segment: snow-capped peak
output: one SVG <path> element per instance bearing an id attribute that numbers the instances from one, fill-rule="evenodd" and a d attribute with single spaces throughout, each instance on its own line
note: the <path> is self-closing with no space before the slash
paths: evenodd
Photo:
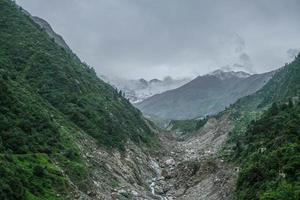
<path id="1" fill-rule="evenodd" d="M 236 77 L 239 78 L 246 78 L 250 76 L 251 75 L 247 73 L 242 71 L 236 71 L 238 72 L 232 71 L 226 71 L 228 72 L 218 69 L 220 70 L 216 70 L 210 73 L 209 74 L 209 75 L 214 76 L 222 80 L 223 80 Z"/>

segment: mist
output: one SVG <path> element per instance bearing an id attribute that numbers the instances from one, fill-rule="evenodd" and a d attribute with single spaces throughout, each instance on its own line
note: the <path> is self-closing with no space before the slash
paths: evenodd
<path id="1" fill-rule="evenodd" d="M 187 1 L 175 0 L 153 1 L 147 0 L 91 0 L 87 1 L 73 0 L 18 0 L 17 3 L 32 14 L 47 20 L 58 34 L 62 35 L 74 52 L 84 61 L 93 66 L 99 75 L 114 76 L 125 78 L 162 78 L 166 76 L 179 77 L 194 77 L 217 69 L 240 70 L 252 73 L 261 73 L 275 69 L 292 60 L 299 50 L 300 44 L 300 0 L 250 0 L 240 1 L 236 0 L 222 1 L 211 0 L 207 1 L 191 0 Z"/>

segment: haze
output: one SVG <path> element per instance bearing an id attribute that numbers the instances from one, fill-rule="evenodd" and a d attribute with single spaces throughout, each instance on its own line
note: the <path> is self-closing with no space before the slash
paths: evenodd
<path id="1" fill-rule="evenodd" d="M 31 0 L 18 0 L 17 3 L 34 15 L 38 16 L 48 21 L 56 32 L 62 36 L 77 55 L 84 61 L 95 68 L 99 75 L 114 76 L 126 78 L 162 78 L 169 75 L 175 77 L 192 77 L 212 71 L 220 68 L 228 70 L 241 70 L 253 73 L 259 73 L 269 71 L 277 68 L 292 60 L 300 47 L 300 0 L 294 0 L 225 0 L 221 1 L 213 0 L 202 1 L 198 0 L 165 0 L 161 1 L 155 0 Z"/>

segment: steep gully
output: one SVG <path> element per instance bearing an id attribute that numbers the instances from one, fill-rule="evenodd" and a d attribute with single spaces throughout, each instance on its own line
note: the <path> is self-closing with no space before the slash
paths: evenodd
<path id="1" fill-rule="evenodd" d="M 78 145 L 87 164 L 89 171 L 86 189 L 74 186 L 68 199 L 93 200 L 124 200 L 128 199 L 141 200 L 149 200 L 153 199 L 160 200 L 172 200 L 176 199 L 183 200 L 187 199 L 192 200 L 225 200 L 230 199 L 233 192 L 236 175 L 235 167 L 229 164 L 223 160 L 219 153 L 226 141 L 229 133 L 233 126 L 228 116 L 224 115 L 219 118 L 210 118 L 206 124 L 199 130 L 195 133 L 183 136 L 175 131 L 168 131 L 156 132 L 161 142 L 161 148 L 154 154 L 148 153 L 129 140 L 126 145 L 126 150 L 122 155 L 119 151 L 109 152 L 99 147 L 94 139 L 83 134 L 78 139 Z"/>
<path id="2" fill-rule="evenodd" d="M 159 135 L 164 149 L 159 156 L 155 158 L 155 161 L 151 161 L 151 167 L 156 171 L 156 176 L 150 181 L 149 186 L 153 195 L 153 199 L 157 199 L 170 200 L 174 199 L 207 200 L 223 200 L 230 199 L 234 188 L 234 183 L 238 169 L 223 160 L 219 153 L 227 139 L 229 133 L 232 128 L 232 123 L 227 115 L 218 118 L 213 118 L 209 119 L 205 126 L 195 133 L 187 137 L 178 136 L 177 132 L 164 132 Z"/>

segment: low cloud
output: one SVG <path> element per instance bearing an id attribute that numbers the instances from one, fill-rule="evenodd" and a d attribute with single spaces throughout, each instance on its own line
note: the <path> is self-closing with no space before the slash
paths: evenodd
<path id="1" fill-rule="evenodd" d="M 235 38 L 236 46 L 235 51 L 236 53 L 240 53 L 245 50 L 245 41 L 239 34 L 235 34 Z"/>
<path id="2" fill-rule="evenodd" d="M 290 50 L 289 48 L 286 52 L 289 58 L 293 59 L 294 58 L 299 54 L 300 50 L 300 49 L 296 49 L 292 48 Z"/>
<path id="3" fill-rule="evenodd" d="M 294 0 L 285 1 L 279 0 L 264 0 L 230 0 L 226 1 L 208 0 L 191 0 L 187 1 L 179 0 L 150 1 L 144 0 L 51 0 L 17 0 L 18 3 L 32 14 L 40 17 L 48 21 L 56 32 L 63 36 L 67 43 L 80 58 L 95 68 L 98 74 L 120 76 L 124 78 L 162 78 L 166 76 L 195 76 L 207 73 L 223 66 L 250 72 L 265 72 L 283 66 L 288 60 L 285 50 L 295 46 L 300 46 L 300 11 L 300 0 Z M 290 57 L 295 56 L 295 48 L 287 52 Z"/>

